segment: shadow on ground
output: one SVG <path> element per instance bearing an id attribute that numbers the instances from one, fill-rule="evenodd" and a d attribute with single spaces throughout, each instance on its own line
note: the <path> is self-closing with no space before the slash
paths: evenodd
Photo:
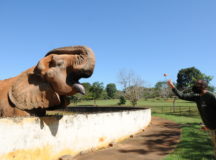
<path id="1" fill-rule="evenodd" d="M 162 159 L 171 160 L 175 160 L 179 159 L 183 160 L 213 160 L 211 142 L 206 132 L 199 130 L 199 123 L 187 123 L 183 125 L 177 124 L 167 120 L 157 117 L 153 117 L 152 124 L 143 132 L 132 138 L 130 138 L 120 143 L 114 145 L 113 147 L 95 152 L 89 153 L 82 155 L 76 157 L 75 160 L 124 160 L 157 160 Z M 180 134 L 182 130 L 184 130 L 184 134 Z M 175 150 L 175 154 L 171 153 Z M 169 154 L 168 158 L 165 157 Z M 181 142 L 179 141 L 181 136 Z"/>
<path id="2" fill-rule="evenodd" d="M 163 128 L 161 131 L 150 134 L 140 136 L 144 139 L 143 140 L 142 142 L 141 140 L 139 146 L 143 148 L 144 149 L 120 149 L 119 152 L 126 153 L 135 152 L 133 153 L 143 154 L 156 153 L 163 156 L 169 153 L 174 149 L 175 149 L 176 144 L 179 142 L 178 137 L 180 136 L 180 132 L 179 130 L 180 126 L 176 124 L 168 123 L 164 123 L 157 128 L 159 129 Z M 156 125 L 155 127 L 157 127 Z"/>

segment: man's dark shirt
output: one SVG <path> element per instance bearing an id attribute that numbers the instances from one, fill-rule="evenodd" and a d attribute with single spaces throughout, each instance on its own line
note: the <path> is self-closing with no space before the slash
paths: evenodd
<path id="1" fill-rule="evenodd" d="M 190 93 L 185 94 L 179 91 L 175 88 L 172 88 L 173 92 L 181 99 L 185 100 L 192 101 L 196 102 L 200 115 L 205 125 L 210 129 L 216 129 L 216 97 L 214 93 L 208 91 L 203 95 L 202 96 L 198 94 Z"/>

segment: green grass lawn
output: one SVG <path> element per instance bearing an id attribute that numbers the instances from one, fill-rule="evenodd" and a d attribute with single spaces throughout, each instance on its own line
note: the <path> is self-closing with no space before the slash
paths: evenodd
<path id="1" fill-rule="evenodd" d="M 186 101 L 181 100 L 177 100 L 175 104 L 175 110 L 173 107 L 172 99 L 165 100 L 161 99 L 151 99 L 147 100 L 140 100 L 137 106 L 142 107 L 147 107 L 152 109 L 152 115 L 161 117 L 170 120 L 174 121 L 179 124 L 181 124 L 181 132 L 182 130 L 180 142 L 174 152 L 168 155 L 164 160 L 214 160 L 212 147 L 210 137 L 207 132 L 200 129 L 201 120 L 196 107 L 195 103 L 191 103 Z M 97 106 L 117 106 L 119 100 L 97 100 L 96 103 Z M 76 104 L 79 105 L 94 105 L 94 101 L 86 101 Z M 124 106 L 132 106 L 129 102 Z M 71 106 L 75 106 L 72 103 Z"/>
<path id="2" fill-rule="evenodd" d="M 168 155 L 164 160 L 215 160 L 213 154 L 213 150 L 210 138 L 208 132 L 200 129 L 200 125 L 201 119 L 198 117 L 194 117 L 175 115 L 169 114 L 153 113 L 153 116 L 157 116 L 174 121 L 177 123 L 181 124 L 181 135 L 180 142 L 174 152 Z"/>
<path id="3" fill-rule="evenodd" d="M 175 107 L 173 107 L 173 99 L 166 99 L 168 100 L 160 99 L 151 99 L 145 100 L 143 99 L 139 101 L 138 102 L 137 106 L 140 107 L 146 107 L 151 108 L 152 112 L 163 113 L 174 113 L 178 115 L 185 115 L 194 116 L 198 116 L 198 112 L 195 103 L 193 103 L 181 100 L 176 100 Z M 97 100 L 96 103 L 97 106 L 117 106 L 119 101 L 118 99 L 112 99 L 110 100 Z M 76 105 L 82 105 L 93 106 L 95 105 L 93 100 L 89 100 L 91 101 L 84 101 L 80 102 Z M 131 106 L 130 102 L 128 100 L 127 103 L 124 105 L 122 106 Z M 74 106 L 74 104 L 71 104 L 71 106 Z"/>

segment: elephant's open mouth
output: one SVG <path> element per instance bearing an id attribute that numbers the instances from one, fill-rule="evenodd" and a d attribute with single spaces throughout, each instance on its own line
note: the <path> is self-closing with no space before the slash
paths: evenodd
<path id="1" fill-rule="evenodd" d="M 70 83 L 72 84 L 68 84 L 72 89 L 73 91 L 67 94 L 60 94 L 56 92 L 55 93 L 56 97 L 57 96 L 59 104 L 46 109 L 47 110 L 51 110 L 62 109 L 69 105 L 70 103 L 71 96 L 75 94 L 76 93 L 85 94 L 85 89 L 82 84 L 79 83 L 79 81 L 74 81 L 74 80 Z"/>
<path id="2" fill-rule="evenodd" d="M 85 93 L 85 89 L 81 83 L 80 85 L 79 79 L 81 78 L 80 75 L 80 74 L 75 73 L 71 72 L 73 73 L 68 74 L 66 81 L 67 84 L 75 90 L 76 91 L 72 94 L 77 93 L 79 93 L 84 95 Z"/>

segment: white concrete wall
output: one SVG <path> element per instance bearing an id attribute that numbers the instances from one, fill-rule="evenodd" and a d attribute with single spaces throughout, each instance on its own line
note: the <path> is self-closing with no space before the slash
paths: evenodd
<path id="1" fill-rule="evenodd" d="M 39 118 L 35 117 L 17 118 L 0 118 L 0 160 L 54 160 L 61 156 L 69 154 L 74 155 L 82 151 L 92 150 L 107 146 L 110 142 L 116 142 L 138 132 L 147 127 L 151 120 L 151 109 L 140 109 L 142 110 L 111 112 L 107 113 L 83 114 L 66 115 L 62 117 L 47 117 Z"/>

